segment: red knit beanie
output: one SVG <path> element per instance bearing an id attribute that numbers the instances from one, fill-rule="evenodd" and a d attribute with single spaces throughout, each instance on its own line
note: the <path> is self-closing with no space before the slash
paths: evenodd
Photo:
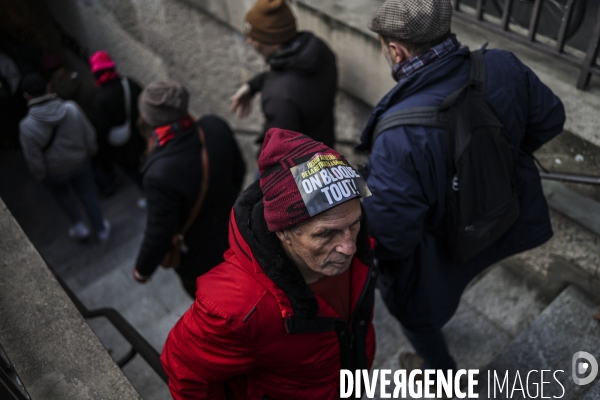
<path id="1" fill-rule="evenodd" d="M 295 19 L 290 9 L 285 0 L 258 0 L 252 8 L 247 13 L 245 17 L 245 34 L 251 38 L 265 44 L 281 44 L 292 40 L 297 34 Z"/>
<path id="2" fill-rule="evenodd" d="M 260 176 L 260 185 L 263 195 L 264 215 L 269 231 L 273 232 L 287 229 L 337 205 L 349 200 L 370 195 L 365 183 L 344 157 L 335 150 L 300 133 L 272 127 L 266 134 L 258 161 Z"/>

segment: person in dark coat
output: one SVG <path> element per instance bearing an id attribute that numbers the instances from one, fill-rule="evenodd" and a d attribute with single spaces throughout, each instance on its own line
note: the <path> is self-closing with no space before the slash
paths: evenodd
<path id="1" fill-rule="evenodd" d="M 360 149 L 370 149 L 368 185 L 374 195 L 363 200 L 371 225 L 371 233 L 377 242 L 376 253 L 381 270 L 380 289 L 384 300 L 391 313 L 399 320 L 420 358 L 410 353 L 400 355 L 401 368 L 455 369 L 456 365 L 446 346 L 441 328 L 455 313 L 462 293 L 469 282 L 487 267 L 504 258 L 540 245 L 552 236 L 548 207 L 541 186 L 540 178 L 531 155 L 536 149 L 562 131 L 565 118 L 564 108 L 559 98 L 526 66 L 510 52 L 499 50 L 486 50 L 484 54 L 487 76 L 485 97 L 508 132 L 517 156 L 517 182 L 520 210 L 519 218 L 503 236 L 469 261 L 462 264 L 452 264 L 442 241 L 433 233 L 444 222 L 447 181 L 447 130 L 440 128 L 417 126 L 397 126 L 384 131 L 371 146 L 373 131 L 379 119 L 393 111 L 421 106 L 439 106 L 447 96 L 467 82 L 471 65 L 468 48 L 461 48 L 455 36 L 450 33 L 452 7 L 449 0 L 388 0 L 382 5 L 370 26 L 379 36 L 385 56 L 390 61 L 397 84 L 376 106 L 362 134 Z"/>
<path id="2" fill-rule="evenodd" d="M 116 65 L 107 52 L 99 50 L 90 57 L 91 70 L 96 79 L 96 83 L 99 89 L 93 100 L 91 120 L 97 133 L 99 148 L 96 163 L 100 168 L 101 174 L 97 180 L 101 191 L 107 194 L 114 193 L 116 177 L 115 165 L 119 166 L 132 180 L 142 190 L 142 176 L 140 170 L 142 159 L 146 146 L 144 139 L 140 135 L 137 124 L 139 113 L 137 105 L 142 88 L 132 79 L 120 76 L 116 70 Z M 126 123 L 125 89 L 124 84 L 128 86 L 130 93 L 130 102 L 129 107 L 130 113 L 129 124 L 130 130 L 129 137 L 123 141 L 112 141 L 111 130 Z"/>
<path id="3" fill-rule="evenodd" d="M 189 95 L 186 89 L 178 83 L 154 81 L 142 92 L 139 102 L 140 113 L 144 125 L 150 127 L 149 141 L 152 149 L 143 167 L 144 190 L 147 198 L 147 225 L 134 270 L 134 278 L 141 282 L 147 281 L 157 268 L 172 245 L 173 236 L 180 233 L 189 218 L 192 210 L 199 197 L 203 179 L 202 147 L 199 130 L 203 131 L 205 144 L 208 155 L 208 188 L 200 211 L 185 235 L 184 242 L 188 250 L 182 254 L 181 265 L 176 270 L 187 293 L 194 298 L 196 289 L 196 278 L 223 261 L 223 254 L 228 247 L 228 220 L 233 205 L 241 190 L 245 172 L 245 165 L 231 129 L 221 118 L 211 115 L 202 117 L 197 122 L 188 114 L 188 103 Z"/>
<path id="4" fill-rule="evenodd" d="M 232 111 L 238 111 L 239 118 L 249 115 L 252 97 L 257 93 L 261 92 L 262 109 L 265 116 L 265 122 L 260 142 L 266 131 L 272 127 L 277 127 L 302 132 L 308 136 L 333 148 L 335 140 L 334 131 L 334 104 L 337 87 L 337 70 L 335 56 L 324 42 L 309 32 L 297 32 L 295 19 L 289 7 L 284 0 L 258 0 L 246 15 L 245 22 L 247 41 L 256 51 L 264 57 L 269 67 L 269 71 L 259 74 L 242 86 L 232 98 Z"/>

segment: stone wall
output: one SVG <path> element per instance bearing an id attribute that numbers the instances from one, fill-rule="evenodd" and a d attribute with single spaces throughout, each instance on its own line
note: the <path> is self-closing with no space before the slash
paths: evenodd
<path id="1" fill-rule="evenodd" d="M 57 400 L 75 399 L 79 400 L 112 399 L 141 399 L 62 289 L 38 253 L 14 219 L 4 203 L 0 200 L 0 284 L 0 342 L 32 399 Z"/>

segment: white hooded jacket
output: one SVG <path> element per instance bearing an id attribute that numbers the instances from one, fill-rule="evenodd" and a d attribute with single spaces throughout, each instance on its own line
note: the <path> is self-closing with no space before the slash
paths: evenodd
<path id="1" fill-rule="evenodd" d="M 96 135 L 94 128 L 78 105 L 71 101 L 62 101 L 54 93 L 29 100 L 29 113 L 20 123 L 20 140 L 27 163 L 34 177 L 41 180 L 48 175 L 57 175 L 67 173 L 75 169 L 94 154 L 97 150 Z M 55 127 L 56 127 L 56 135 L 51 145 L 44 151 L 44 147 L 49 144 Z"/>

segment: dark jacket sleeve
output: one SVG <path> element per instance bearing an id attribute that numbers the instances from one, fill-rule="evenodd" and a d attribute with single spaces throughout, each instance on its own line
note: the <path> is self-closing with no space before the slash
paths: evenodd
<path id="1" fill-rule="evenodd" d="M 522 69 L 526 79 L 527 85 L 527 92 L 529 96 L 527 105 L 528 109 L 525 133 L 521 146 L 524 151 L 530 154 L 561 132 L 566 118 L 563 103 L 552 91 L 549 87 L 544 84 L 540 80 L 532 70 L 511 54 L 514 61 Z"/>
<path id="2" fill-rule="evenodd" d="M 398 132 L 401 128 L 383 134 L 375 143 L 370 159 L 370 170 L 367 183 L 372 195 L 363 199 L 365 209 L 369 218 L 370 232 L 377 242 L 375 256 L 381 259 L 403 259 L 411 255 L 422 240 L 425 222 L 429 207 L 422 185 L 427 184 L 421 181 L 413 159 L 409 149 L 398 146 L 396 142 L 399 138 L 390 136 L 401 136 Z"/>
<path id="3" fill-rule="evenodd" d="M 184 198 L 173 189 L 159 184 L 153 180 L 153 176 L 147 176 L 144 181 L 144 190 L 147 200 L 147 222 L 144 237 L 136 263 L 136 269 L 141 275 L 148 276 L 152 275 L 159 265 L 165 255 L 172 245 L 172 238 L 178 231 L 180 216 L 180 211 Z"/>
<path id="4" fill-rule="evenodd" d="M 262 90 L 263 84 L 268 72 L 265 72 L 258 74 L 251 79 L 251 80 L 247 82 L 250 88 L 250 95 L 252 96 L 258 92 Z"/>

